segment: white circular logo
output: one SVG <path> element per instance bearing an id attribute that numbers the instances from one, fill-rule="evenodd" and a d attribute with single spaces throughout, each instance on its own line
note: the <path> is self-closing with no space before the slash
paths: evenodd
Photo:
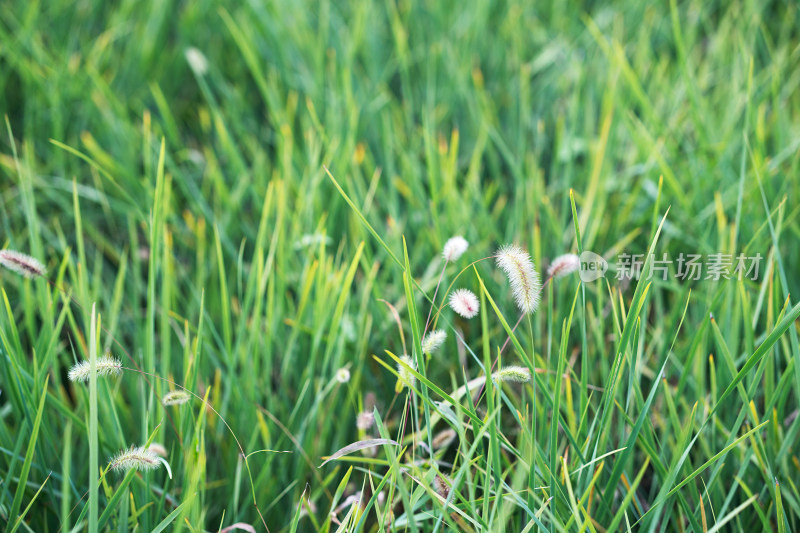
<path id="1" fill-rule="evenodd" d="M 585 251 L 580 254 L 580 277 L 583 282 L 591 282 L 603 277 L 608 268 L 608 263 L 602 256 L 590 251 Z"/>

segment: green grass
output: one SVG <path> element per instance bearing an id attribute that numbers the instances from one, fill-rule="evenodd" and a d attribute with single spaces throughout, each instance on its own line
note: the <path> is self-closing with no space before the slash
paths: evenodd
<path id="1" fill-rule="evenodd" d="M 6 118 L 0 142 L 0 246 L 32 255 L 48 266 L 47 279 L 28 280 L 0 269 L 0 526 L 8 531 L 218 531 L 238 523 L 272 531 L 800 531 L 800 345 L 798 338 L 800 249 L 800 13 L 793 2 L 532 3 L 522 2 L 271 2 L 9 2 L 0 3 L 0 111 Z M 762 255 L 758 279 L 679 281 L 674 263 L 666 279 L 580 281 L 576 274 L 546 284 L 538 311 L 521 322 L 505 278 L 488 257 L 508 241 L 528 249 L 539 271 L 559 254 L 591 250 L 614 261 L 618 253 Z M 463 259 L 446 267 L 432 316 L 448 341 L 430 358 L 420 349 L 447 239 L 458 233 L 471 243 Z M 172 471 L 106 471 L 116 452 L 152 441 L 164 445 Z M 71 365 L 108 352 L 126 367 L 122 375 L 73 384 L 66 377 Z M 472 290 L 482 302 L 480 316 L 464 321 L 441 303 L 459 286 Z M 535 378 L 525 385 L 481 380 L 499 357 L 499 364 L 526 366 Z M 186 405 L 162 407 L 160 397 L 183 386 L 194 395 Z M 357 429 L 356 416 L 374 406 L 375 425 Z M 398 364 L 416 383 L 396 394 Z M 357 442 L 350 452 L 320 466 L 337 451 Z M 346 384 L 335 379 L 341 367 L 351 372 Z"/>

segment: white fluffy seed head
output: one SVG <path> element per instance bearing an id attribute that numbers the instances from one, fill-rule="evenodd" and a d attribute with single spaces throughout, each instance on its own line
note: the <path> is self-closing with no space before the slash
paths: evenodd
<path id="1" fill-rule="evenodd" d="M 96 366 L 98 376 L 115 376 L 120 374 L 122 370 L 122 366 L 120 361 L 112 356 L 106 355 L 97 359 Z M 91 366 L 89 361 L 82 361 L 71 368 L 68 374 L 69 380 L 74 382 L 79 381 L 89 381 L 91 374 Z"/>
<path id="2" fill-rule="evenodd" d="M 458 235 L 451 238 L 445 243 L 443 250 L 443 258 L 448 262 L 452 262 L 458 260 L 468 248 L 469 243 L 462 236 Z"/>
<path id="3" fill-rule="evenodd" d="M 411 388 L 416 382 L 416 378 L 412 372 L 405 366 L 398 363 L 397 368 L 400 384 L 403 387 L 407 387 Z M 408 355 L 406 354 L 401 357 L 402 362 L 412 369 L 416 369 L 416 362 Z"/>
<path id="4" fill-rule="evenodd" d="M 190 67 L 198 76 L 202 76 L 208 72 L 208 61 L 205 55 L 198 49 L 193 47 L 190 47 L 185 50 L 185 57 Z"/>
<path id="5" fill-rule="evenodd" d="M 548 269 L 548 277 L 553 278 L 558 278 L 563 277 L 580 269 L 580 257 L 574 254 L 565 254 L 554 258 Z"/>
<path id="6" fill-rule="evenodd" d="M 168 453 L 166 449 L 162 444 L 153 442 L 147 449 L 152 452 L 161 457 L 166 457 Z"/>
<path id="7" fill-rule="evenodd" d="M 340 368 L 336 374 L 336 379 L 338 382 L 343 384 L 349 382 L 351 375 L 349 369 L 345 368 Z"/>
<path id="8" fill-rule="evenodd" d="M 296 242 L 294 246 L 296 249 L 310 247 L 317 247 L 321 244 L 326 246 L 332 244 L 333 242 L 332 238 L 324 234 L 318 233 L 312 234 L 305 234 Z"/>
<path id="9" fill-rule="evenodd" d="M 190 401 L 191 397 L 187 392 L 180 390 L 174 390 L 165 394 L 162 398 L 162 405 L 166 406 L 175 405 L 181 405 L 186 403 Z"/>
<path id="10" fill-rule="evenodd" d="M 374 423 L 374 413 L 367 411 L 362 411 L 357 415 L 356 424 L 357 428 L 364 431 L 370 428 Z"/>
<path id="11" fill-rule="evenodd" d="M 461 288 L 456 290 L 450 295 L 449 302 L 450 307 L 459 315 L 467 319 L 472 318 L 478 314 L 480 306 L 477 296 L 468 289 Z"/>
<path id="12" fill-rule="evenodd" d="M 445 330 L 434 330 L 427 333 L 423 339 L 421 344 L 422 350 L 425 353 L 431 354 L 439 348 L 443 344 L 447 337 Z"/>
<path id="13" fill-rule="evenodd" d="M 142 447 L 133 447 L 129 449 L 122 451 L 111 460 L 110 469 L 117 471 L 127 471 L 133 469 L 140 470 L 152 470 L 158 468 L 162 463 L 160 458 L 153 450 Z"/>
<path id="14" fill-rule="evenodd" d="M 513 382 L 524 383 L 530 381 L 531 378 L 531 374 L 528 368 L 517 366 L 507 366 L 495 372 L 492 376 L 495 381 L 502 382 Z"/>
<path id="15" fill-rule="evenodd" d="M 519 309 L 524 313 L 534 313 L 538 306 L 541 288 L 541 284 L 539 276 L 528 253 L 518 246 L 514 245 L 505 245 L 498 250 L 496 260 L 498 267 L 505 272 L 510 284 L 513 296 Z"/>
<path id="16" fill-rule="evenodd" d="M 0 265 L 27 278 L 32 278 L 38 276 L 44 276 L 46 272 L 44 265 L 33 257 L 11 250 L 0 250 Z"/>

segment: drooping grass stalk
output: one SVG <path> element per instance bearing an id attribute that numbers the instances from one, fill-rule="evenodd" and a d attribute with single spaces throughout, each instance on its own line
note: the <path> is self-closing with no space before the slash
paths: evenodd
<path id="1" fill-rule="evenodd" d="M 425 328 L 424 327 L 423 338 L 427 333 L 429 327 L 430 327 L 432 311 L 433 311 L 440 286 L 443 279 L 444 275 L 448 262 L 446 259 L 445 262 L 441 269 L 431 302 L 428 315 L 426 319 Z"/>
<path id="2" fill-rule="evenodd" d="M 496 256 L 488 256 L 475 260 L 467 265 L 459 271 L 448 286 L 445 292 L 445 296 L 449 294 L 452 295 L 451 290 L 460 277 L 468 270 L 472 268 L 479 263 L 493 258 Z M 428 322 L 434 326 L 438 321 L 439 315 L 448 305 L 443 302 L 440 306 L 436 306 L 435 301 L 439 287 L 437 283 L 437 287 L 434 296 L 430 301 L 431 306 L 430 309 L 431 313 L 435 308 L 436 310 L 431 320 L 430 315 L 429 311 L 429 318 Z M 418 288 L 422 288 L 417 285 Z"/>
<path id="3" fill-rule="evenodd" d="M 444 274 L 449 263 L 458 260 L 468 247 L 468 243 L 461 235 L 450 238 L 444 245 L 442 255 L 444 263 L 440 272 L 433 296 L 430 303 L 431 304 L 422 335 L 423 339 L 427 333 L 430 323 L 432 310 L 435 305 L 436 299 Z"/>

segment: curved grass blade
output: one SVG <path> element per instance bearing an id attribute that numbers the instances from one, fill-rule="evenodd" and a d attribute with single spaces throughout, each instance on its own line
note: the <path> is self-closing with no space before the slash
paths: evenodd
<path id="1" fill-rule="evenodd" d="M 360 450 L 383 445 L 389 445 L 400 446 L 399 442 L 389 439 L 367 439 L 365 440 L 357 441 L 338 450 L 326 459 L 318 468 L 320 468 L 329 462 L 337 459 L 341 457 Z"/>

